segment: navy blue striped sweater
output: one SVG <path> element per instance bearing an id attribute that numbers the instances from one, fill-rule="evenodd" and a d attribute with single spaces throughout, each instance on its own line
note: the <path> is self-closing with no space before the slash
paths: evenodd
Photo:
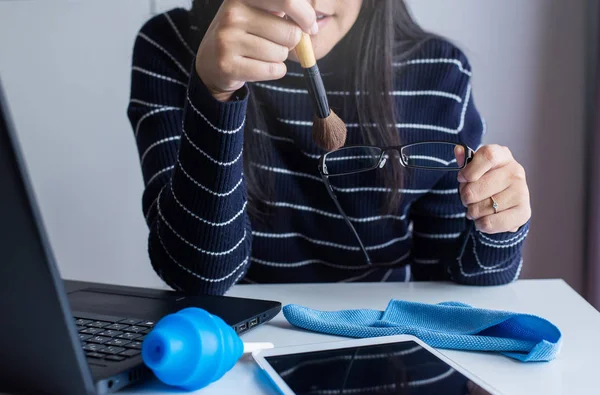
<path id="1" fill-rule="evenodd" d="M 474 229 L 467 233 L 466 210 L 459 199 L 457 173 L 406 170 L 399 211 L 393 215 L 382 215 L 381 206 L 387 188 L 374 171 L 332 180 L 341 204 L 355 226 L 375 265 L 367 266 L 358 245 L 331 200 L 318 173 L 318 157 L 324 152 L 311 141 L 312 110 L 299 64 L 288 62 L 288 75 L 281 80 L 252 85 L 255 96 L 268 108 L 266 129 L 245 130 L 248 88 L 241 89 L 237 100 L 223 103 L 213 99 L 193 68 L 198 43 L 189 39 L 191 26 L 188 10 L 176 9 L 152 18 L 141 28 L 133 50 L 131 97 L 128 112 L 139 152 L 145 187 L 142 204 L 149 231 L 149 256 L 158 275 L 174 289 L 192 293 L 223 294 L 235 283 L 262 283 L 437 280 L 449 280 L 472 285 L 491 285 L 509 283 L 518 277 L 522 264 L 521 249 L 528 232 L 528 224 L 515 233 L 488 235 Z M 480 145 L 486 126 L 474 103 L 471 86 L 471 69 L 464 54 L 446 41 L 436 40 L 427 43 L 407 61 L 393 66 L 401 72 L 392 93 L 398 105 L 400 139 L 404 143 L 431 140 L 462 142 L 475 149 Z M 275 213 L 263 222 L 249 217 L 243 155 L 244 135 L 254 133 L 271 152 L 270 159 L 250 164 L 259 171 L 271 173 L 276 186 L 273 196 L 265 203 Z M 328 69 L 328 60 L 336 56 L 336 48 L 320 64 L 332 109 L 347 109 L 338 114 L 349 125 L 348 144 L 361 144 L 361 135 L 355 124 L 352 95 L 333 69 Z"/>

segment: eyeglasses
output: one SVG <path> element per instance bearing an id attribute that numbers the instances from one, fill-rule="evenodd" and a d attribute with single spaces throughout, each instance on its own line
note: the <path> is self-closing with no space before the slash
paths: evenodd
<path id="1" fill-rule="evenodd" d="M 398 160 L 403 167 L 407 168 L 440 171 L 460 171 L 471 161 L 474 155 L 474 151 L 466 145 L 440 141 L 428 141 L 390 147 L 364 146 L 348 146 L 322 155 L 319 162 L 319 171 L 329 194 L 346 223 L 354 235 L 366 259 L 367 264 L 372 265 L 369 255 L 356 230 L 342 208 L 332 186 L 329 181 L 329 177 L 345 176 L 383 168 L 389 160 Z M 457 156 L 462 156 L 460 163 L 456 160 Z M 465 154 L 457 155 L 458 151 Z"/>

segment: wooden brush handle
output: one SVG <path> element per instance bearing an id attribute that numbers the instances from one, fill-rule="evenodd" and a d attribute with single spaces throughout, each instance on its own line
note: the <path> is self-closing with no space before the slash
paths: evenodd
<path id="1" fill-rule="evenodd" d="M 302 67 L 306 69 L 310 68 L 316 65 L 316 59 L 312 45 L 311 37 L 307 33 L 303 33 L 302 38 L 300 42 L 295 49 L 296 54 L 299 60 Z"/>

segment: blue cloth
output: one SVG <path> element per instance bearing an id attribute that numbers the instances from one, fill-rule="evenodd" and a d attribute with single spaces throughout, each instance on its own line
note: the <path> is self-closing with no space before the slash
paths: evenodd
<path id="1" fill-rule="evenodd" d="M 299 305 L 288 305 L 283 308 L 283 314 L 292 325 L 312 331 L 347 337 L 362 338 L 407 334 L 415 336 L 432 347 L 449 349 L 499 352 L 509 357 L 525 362 L 554 360 L 560 351 L 562 334 L 557 327 L 541 317 L 526 314 L 477 308 L 459 302 L 446 302 L 434 305 L 396 300 L 391 300 L 385 311 L 363 309 L 338 311 L 334 312 L 313 310 Z"/>

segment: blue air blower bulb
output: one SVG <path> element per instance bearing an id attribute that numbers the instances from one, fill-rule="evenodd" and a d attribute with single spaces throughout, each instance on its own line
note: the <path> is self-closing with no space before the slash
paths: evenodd
<path id="1" fill-rule="evenodd" d="M 209 313 L 202 309 L 191 307 L 166 316 L 160 320 L 144 340 L 142 344 L 142 358 L 145 364 L 155 375 L 159 380 L 168 385 L 181 388 L 188 391 L 194 391 L 205 387 L 218 380 L 235 365 L 244 353 L 244 344 L 232 327 L 228 325 L 220 318 Z"/>

